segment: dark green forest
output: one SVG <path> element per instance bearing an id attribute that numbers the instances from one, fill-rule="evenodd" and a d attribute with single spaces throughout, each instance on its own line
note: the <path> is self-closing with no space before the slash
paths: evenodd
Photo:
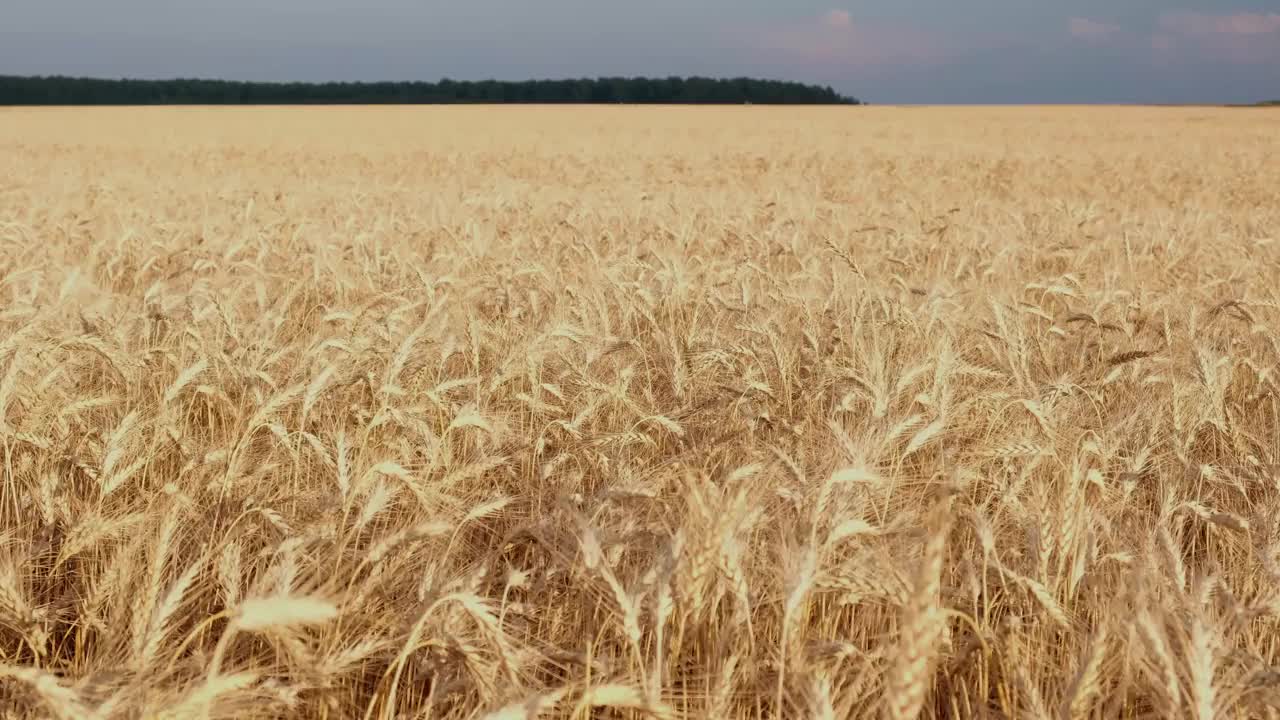
<path id="1" fill-rule="evenodd" d="M 536 103 L 799 104 L 860 104 L 857 99 L 843 96 L 831 88 L 792 82 L 746 78 L 719 79 L 699 77 L 639 78 L 614 77 L 587 79 L 507 81 L 369 82 L 278 83 L 187 79 L 149 80 L 77 78 L 60 76 L 21 77 L 0 75 L 0 105 L 55 105 L 392 104 Z"/>

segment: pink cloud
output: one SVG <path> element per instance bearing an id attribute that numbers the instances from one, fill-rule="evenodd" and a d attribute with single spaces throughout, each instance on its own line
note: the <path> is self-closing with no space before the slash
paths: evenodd
<path id="1" fill-rule="evenodd" d="M 820 16 L 788 25 L 740 29 L 733 32 L 743 44 L 756 52 L 770 55 L 786 60 L 842 68 L 931 63 L 944 59 L 950 51 L 944 37 L 921 30 L 907 27 L 871 26 L 856 22 L 846 10 L 832 10 Z"/>
<path id="2" fill-rule="evenodd" d="M 1226 15 L 1209 15 L 1191 12 L 1173 12 L 1161 15 L 1158 24 L 1161 30 L 1179 34 L 1195 36 L 1217 35 L 1240 36 L 1253 36 L 1280 33 L 1280 14 L 1239 13 Z"/>
<path id="3" fill-rule="evenodd" d="M 827 12 L 823 19 L 823 24 L 828 27 L 837 28 L 848 28 L 852 26 L 852 18 L 849 12 L 845 10 L 834 9 Z"/>
<path id="4" fill-rule="evenodd" d="M 1176 49 L 1178 53 L 1191 52 L 1217 60 L 1241 64 L 1261 64 L 1280 61 L 1280 14 L 1241 13 L 1209 14 L 1182 11 L 1162 14 L 1157 22 L 1157 31 L 1152 41 L 1153 49 L 1166 54 Z"/>
<path id="5" fill-rule="evenodd" d="M 1068 31 L 1070 35 L 1076 38 L 1088 41 L 1099 41 L 1107 39 L 1119 33 L 1121 28 L 1116 25 L 1085 18 L 1077 18 L 1069 19 Z"/>

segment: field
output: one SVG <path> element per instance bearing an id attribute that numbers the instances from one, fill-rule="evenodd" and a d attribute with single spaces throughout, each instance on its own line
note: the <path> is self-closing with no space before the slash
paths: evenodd
<path id="1" fill-rule="evenodd" d="M 0 718 L 116 718 L 1002 718 L 1280 718 L 1280 164 L 1276 116 L 1261 110 L 1190 108 L 444 108 L 0 109 Z"/>

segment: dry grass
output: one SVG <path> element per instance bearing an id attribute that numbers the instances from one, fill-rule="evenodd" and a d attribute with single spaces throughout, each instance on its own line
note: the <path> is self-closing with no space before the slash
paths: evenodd
<path id="1" fill-rule="evenodd" d="M 9 110 L 0 116 L 0 714 L 8 718 L 1054 717 L 1280 717 L 1280 403 L 1278 134 L 1267 114 L 1198 109 L 437 109 Z"/>

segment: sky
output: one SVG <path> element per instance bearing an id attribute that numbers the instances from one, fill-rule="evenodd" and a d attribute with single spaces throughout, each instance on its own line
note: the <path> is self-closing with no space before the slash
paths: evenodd
<path id="1" fill-rule="evenodd" d="M 187 77 L 292 81 L 353 80 L 522 79 L 622 75 L 753 76 L 821 84 L 876 104 L 986 103 L 1235 103 L 1280 98 L 1280 0 L 1076 0 L 1068 4 L 1033 0 L 499 0 L 37 0 L 0 0 L 0 74 L 151 78 Z"/>

